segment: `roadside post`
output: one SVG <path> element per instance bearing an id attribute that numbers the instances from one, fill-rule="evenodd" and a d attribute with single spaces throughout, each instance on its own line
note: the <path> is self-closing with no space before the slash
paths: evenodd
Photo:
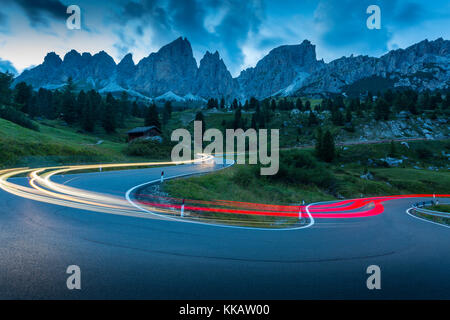
<path id="1" fill-rule="evenodd" d="M 181 209 L 181 217 L 184 217 L 184 213 L 185 199 L 183 199 Z"/>
<path id="2" fill-rule="evenodd" d="M 300 204 L 298 216 L 300 221 L 302 220 L 302 207 Z"/>
<path id="3" fill-rule="evenodd" d="M 163 183 L 164 179 L 164 171 L 162 171 L 161 174 L 160 182 Z"/>

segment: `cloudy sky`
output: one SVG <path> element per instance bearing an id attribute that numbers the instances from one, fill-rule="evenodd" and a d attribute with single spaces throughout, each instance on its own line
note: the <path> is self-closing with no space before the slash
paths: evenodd
<path id="1" fill-rule="evenodd" d="M 194 54 L 198 63 L 206 50 L 219 51 L 231 73 L 235 76 L 244 68 L 252 66 L 273 48 L 280 45 L 301 43 L 304 38 L 316 45 L 317 56 L 328 62 L 344 55 L 361 54 L 379 56 L 391 49 L 402 48 L 425 39 L 433 40 L 439 37 L 450 40 L 450 1 L 446 0 L 352 0 L 135 0 L 131 1 L 113 0 L 1 0 L 0 11 L 0 69 L 15 67 L 19 71 L 41 63 L 47 52 L 54 51 L 62 56 L 71 49 L 95 53 L 104 49 L 118 62 L 126 53 L 131 52 L 136 62 L 180 36 L 187 37 L 193 46 Z M 67 6 L 72 4 L 81 7 L 82 30 L 68 30 L 66 26 Z M 366 9 L 371 3 L 381 7 L 381 30 L 369 30 L 366 26 Z"/>

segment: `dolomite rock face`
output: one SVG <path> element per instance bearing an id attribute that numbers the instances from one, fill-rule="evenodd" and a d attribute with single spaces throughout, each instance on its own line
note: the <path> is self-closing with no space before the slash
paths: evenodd
<path id="1" fill-rule="evenodd" d="M 393 50 L 379 58 L 364 56 L 357 56 L 343 57 L 333 61 L 326 65 L 326 67 L 311 75 L 305 82 L 301 90 L 305 93 L 342 92 L 343 87 L 354 83 L 359 80 L 365 79 L 376 76 L 382 78 L 389 79 L 392 83 L 393 87 L 409 87 L 420 90 L 428 89 L 435 90 L 449 87 L 450 73 L 450 41 L 440 38 L 434 41 L 424 40 L 405 49 L 401 49 Z"/>
<path id="2" fill-rule="evenodd" d="M 192 92 L 193 82 L 197 74 L 197 64 L 193 54 L 191 45 L 187 39 L 179 38 L 177 40 L 161 48 L 157 53 L 153 53 L 139 62 L 136 68 L 134 80 L 131 84 L 134 90 L 150 96 L 158 96 L 170 91 L 178 95 L 184 95 Z"/>
<path id="3" fill-rule="evenodd" d="M 227 99 L 232 99 L 240 94 L 238 82 L 233 78 L 218 53 L 217 51 L 213 54 L 207 51 L 201 61 L 193 90 L 198 96 L 219 98 L 223 97 Z"/>
<path id="4" fill-rule="evenodd" d="M 316 59 L 315 46 L 306 40 L 297 45 L 286 45 L 275 48 L 259 61 L 255 67 L 246 69 L 236 78 L 232 77 L 219 53 L 206 52 L 198 67 L 191 46 L 187 39 L 179 38 L 135 64 L 130 53 L 126 55 L 118 65 L 107 53 L 102 51 L 94 55 L 87 53 L 81 54 L 74 50 L 67 53 L 62 60 L 55 52 L 48 53 L 42 64 L 32 69 L 25 71 L 15 79 L 14 85 L 22 81 L 32 85 L 36 89 L 42 87 L 52 89 L 62 87 L 70 76 L 79 89 L 96 89 L 103 93 L 112 91 L 117 92 L 124 90 L 134 95 L 155 98 L 170 92 L 175 96 L 194 96 L 198 99 L 223 98 L 229 101 L 235 98 L 246 99 L 253 97 L 260 99 L 273 96 L 285 96 L 309 94 L 313 95 L 345 92 L 355 86 L 359 86 L 363 83 L 382 84 L 390 88 L 405 87 L 417 90 L 449 88 L 450 82 L 450 41 L 440 38 L 433 41 L 424 40 L 405 49 L 392 50 L 379 58 L 366 56 L 355 56 L 343 57 L 327 63 Z"/>
<path id="5" fill-rule="evenodd" d="M 299 45 L 291 45 L 281 46 L 272 50 L 261 60 L 257 64 L 255 68 L 250 68 L 243 71 L 237 79 L 244 96 L 253 96 L 257 98 L 264 98 L 272 95 L 290 86 L 301 72 L 308 75 L 316 71 L 325 65 L 323 61 L 316 60 L 315 46 L 311 44 L 307 39 Z"/>

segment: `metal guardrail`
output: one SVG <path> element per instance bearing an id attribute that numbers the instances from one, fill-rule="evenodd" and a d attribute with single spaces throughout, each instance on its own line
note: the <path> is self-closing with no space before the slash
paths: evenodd
<path id="1" fill-rule="evenodd" d="M 413 204 L 413 210 L 419 213 L 420 213 L 433 216 L 445 218 L 449 218 L 450 220 L 450 213 L 436 211 L 434 210 L 423 209 L 427 205 L 433 205 L 437 204 L 435 200 L 433 200 L 429 201 L 417 202 Z M 442 203 L 445 204 L 447 203 Z"/>

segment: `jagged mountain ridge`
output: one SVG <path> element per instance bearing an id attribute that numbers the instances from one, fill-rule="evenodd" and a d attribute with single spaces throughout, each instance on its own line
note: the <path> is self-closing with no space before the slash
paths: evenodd
<path id="1" fill-rule="evenodd" d="M 424 40 L 405 49 L 392 50 L 379 58 L 366 56 L 357 56 L 343 57 L 327 63 L 316 58 L 315 46 L 307 39 L 300 44 L 280 46 L 272 50 L 253 67 L 242 71 L 238 77 L 233 78 L 218 52 L 206 52 L 198 67 L 188 39 L 180 37 L 135 64 L 129 53 L 116 65 L 112 57 L 103 51 L 93 55 L 86 53 L 81 54 L 74 50 L 67 53 L 62 60 L 56 53 L 48 53 L 42 64 L 32 69 L 25 71 L 15 79 L 15 83 L 24 81 L 36 88 L 57 88 L 63 86 L 68 77 L 72 77 L 80 89 L 93 88 L 105 92 L 112 88 L 116 91 L 125 90 L 141 95 L 154 98 L 170 92 L 179 97 L 190 95 L 206 99 L 211 97 L 228 99 L 256 97 L 260 99 L 276 95 L 325 94 L 345 91 L 347 87 L 361 80 L 376 76 L 389 80 L 393 87 L 411 87 L 415 89 L 449 88 L 450 41 L 440 38 L 433 41 Z"/>

